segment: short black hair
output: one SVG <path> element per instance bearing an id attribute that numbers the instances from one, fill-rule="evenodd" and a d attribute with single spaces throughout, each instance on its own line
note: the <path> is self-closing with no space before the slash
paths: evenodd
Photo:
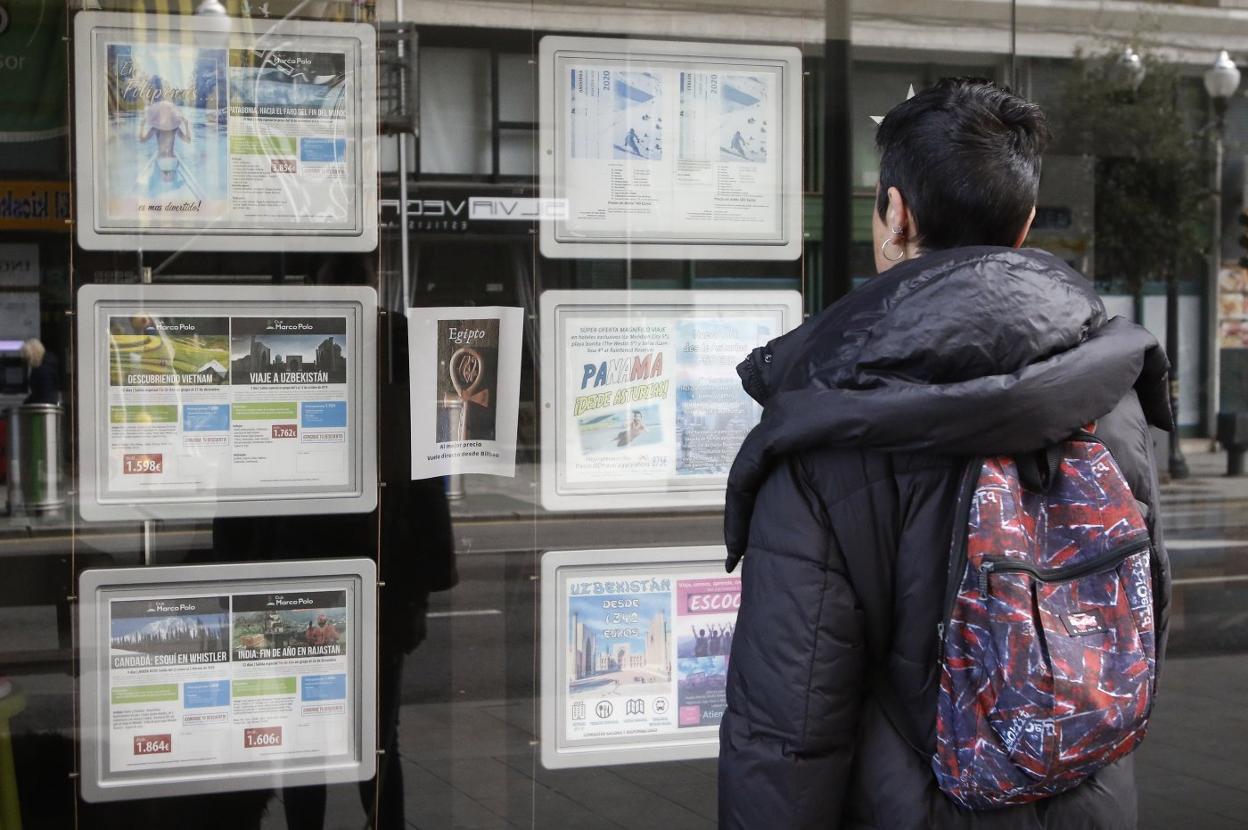
<path id="1" fill-rule="evenodd" d="M 1014 245 L 1037 201 L 1042 154 L 1050 137 L 1046 118 L 1039 106 L 990 81 L 977 78 L 945 78 L 891 109 L 877 130 L 876 145 L 881 157 L 877 209 L 882 220 L 886 214 L 889 187 L 898 187 L 914 217 L 919 247 L 932 250 L 974 245 Z"/>

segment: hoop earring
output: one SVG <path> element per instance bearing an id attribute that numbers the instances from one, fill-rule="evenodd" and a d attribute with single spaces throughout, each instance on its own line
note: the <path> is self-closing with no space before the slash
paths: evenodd
<path id="1" fill-rule="evenodd" d="M 897 257 L 889 257 L 887 253 L 887 245 L 891 242 L 897 245 L 895 238 L 891 237 L 884 240 L 881 246 L 881 255 L 886 261 L 893 262 L 898 262 L 904 259 L 906 255 L 904 247 L 898 246 L 899 253 Z"/>

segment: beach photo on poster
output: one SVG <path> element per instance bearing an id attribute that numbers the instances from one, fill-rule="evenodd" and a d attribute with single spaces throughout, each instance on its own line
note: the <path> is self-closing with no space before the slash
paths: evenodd
<path id="1" fill-rule="evenodd" d="M 582 452 L 586 455 L 615 452 L 628 448 L 659 444 L 663 443 L 663 434 L 659 404 L 643 406 L 590 415 L 577 420 L 577 426 Z"/>

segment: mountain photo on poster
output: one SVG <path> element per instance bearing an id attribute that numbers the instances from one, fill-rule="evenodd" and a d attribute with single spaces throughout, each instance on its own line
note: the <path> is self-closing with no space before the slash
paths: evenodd
<path id="1" fill-rule="evenodd" d="M 435 440 L 438 444 L 467 441 L 494 441 L 496 436 L 499 401 L 498 394 L 499 318 L 439 320 L 437 324 L 437 390 Z"/>
<path id="2" fill-rule="evenodd" d="M 663 80 L 659 74 L 650 71 L 618 70 L 606 67 L 577 67 L 570 70 L 572 90 L 569 117 L 571 133 L 569 137 L 572 158 L 644 161 L 663 161 Z"/>

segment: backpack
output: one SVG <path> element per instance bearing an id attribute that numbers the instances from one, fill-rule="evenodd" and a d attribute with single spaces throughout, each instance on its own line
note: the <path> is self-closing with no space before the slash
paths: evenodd
<path id="1" fill-rule="evenodd" d="M 1155 654 L 1150 537 L 1144 515 L 1107 447 L 1089 431 L 1082 431 L 1042 453 L 972 460 L 959 490 L 959 510 L 952 546 L 944 617 L 938 631 L 938 692 L 935 753 L 930 760 L 941 790 L 964 807 L 981 810 L 1034 801 L 1076 787 L 1085 777 L 1131 752 L 1145 736 L 1155 690 Z"/>

